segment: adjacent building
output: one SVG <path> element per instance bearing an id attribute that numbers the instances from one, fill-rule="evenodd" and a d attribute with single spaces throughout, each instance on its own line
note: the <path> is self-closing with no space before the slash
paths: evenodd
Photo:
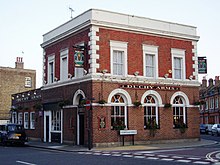
<path id="1" fill-rule="evenodd" d="M 15 64 L 15 68 L 7 67 L 0 67 L 0 93 L 0 122 L 2 123 L 7 122 L 10 120 L 11 100 L 11 94 L 19 92 L 27 91 L 36 88 L 35 83 L 36 85 L 36 71 L 34 70 L 28 69 L 24 69 L 24 65 L 23 58 L 21 57 L 17 57 L 16 60 Z"/>
<path id="2" fill-rule="evenodd" d="M 205 77 L 203 78 L 199 93 L 200 95 L 200 103 L 201 101 L 200 110 L 200 123 L 203 124 L 211 124 L 220 123 L 220 110 L 219 106 L 220 94 L 220 83 L 219 76 L 215 76 L 215 77 L 214 81 L 211 77 L 208 81 Z"/>
<path id="3" fill-rule="evenodd" d="M 43 35 L 43 42 L 41 45 L 44 51 L 43 56 L 43 74 L 44 83 L 41 89 L 42 117 L 41 129 L 43 130 L 43 141 L 48 142 L 71 143 L 75 145 L 86 145 L 90 148 L 94 146 L 107 146 L 127 144 L 145 144 L 155 142 L 168 142 L 183 140 L 199 140 L 200 136 L 199 129 L 199 108 L 196 104 L 199 100 L 198 64 L 197 45 L 199 38 L 196 33 L 196 27 L 192 26 L 163 21 L 147 18 L 96 9 L 91 9 L 78 16 Z"/>

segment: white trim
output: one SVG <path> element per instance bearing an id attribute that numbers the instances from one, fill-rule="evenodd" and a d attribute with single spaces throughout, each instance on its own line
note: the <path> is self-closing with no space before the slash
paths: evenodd
<path id="1" fill-rule="evenodd" d="M 114 74 L 113 73 L 113 52 L 114 50 L 119 51 L 125 52 L 124 53 L 123 61 L 124 67 L 123 65 L 124 69 L 123 67 L 124 71 L 123 69 L 123 75 L 115 75 L 116 76 L 127 76 L 127 66 L 128 68 L 127 63 L 127 48 L 128 42 L 115 41 L 111 40 L 110 41 L 110 58 L 111 74 L 114 75 Z"/>
<path id="2" fill-rule="evenodd" d="M 188 97 L 184 92 L 178 91 L 179 92 L 175 92 L 171 97 L 170 100 L 170 104 L 173 104 L 173 100 L 174 100 L 176 96 L 180 96 L 183 97 L 184 100 L 182 100 L 186 102 L 184 103 L 186 107 L 189 107 L 190 103 L 189 105 L 189 101 Z"/>
<path id="3" fill-rule="evenodd" d="M 44 111 L 44 142 L 46 142 L 46 116 L 49 116 L 49 137 L 48 142 L 51 142 L 51 117 L 52 119 L 51 115 L 51 111 Z"/>
<path id="4" fill-rule="evenodd" d="M 145 96 L 152 95 L 157 99 L 158 106 L 161 106 L 162 104 L 162 99 L 160 95 L 157 91 L 151 90 L 146 91 L 143 95 L 142 94 L 141 101 L 142 105 L 144 105 L 144 99 L 147 97 Z"/>
<path id="5" fill-rule="evenodd" d="M 55 54 L 52 54 L 47 57 L 48 58 L 47 67 L 47 84 L 51 84 L 54 82 L 51 82 L 50 72 L 50 68 L 49 67 L 50 63 L 53 63 L 53 80 L 55 76 Z"/>
<path id="6" fill-rule="evenodd" d="M 186 70 L 185 55 L 185 50 L 181 49 L 179 49 L 171 48 L 172 60 L 172 79 L 177 80 L 181 80 L 181 81 L 186 79 Z M 182 68 L 181 79 L 175 79 L 174 63 L 174 59 L 175 57 L 183 59 L 182 60 Z"/>
<path id="7" fill-rule="evenodd" d="M 152 78 L 157 79 L 158 77 L 158 46 L 148 45 L 143 44 L 142 46 L 143 52 L 143 76 L 145 76 L 146 78 L 145 74 L 146 76 L 146 54 L 150 54 L 154 55 L 155 59 L 154 63 L 155 62 L 154 68 L 155 67 L 154 73 L 154 77 L 147 77 L 148 78 Z"/>
<path id="8" fill-rule="evenodd" d="M 111 100 L 113 96 L 117 94 L 121 94 L 123 97 L 125 101 L 125 104 L 128 105 L 132 104 L 132 102 L 131 98 L 129 94 L 126 90 L 122 89 L 118 89 L 120 88 L 116 89 L 115 89 L 109 94 L 107 103 L 111 103 Z M 118 103 L 117 105 L 119 105 Z"/>
<path id="9" fill-rule="evenodd" d="M 24 123 L 24 129 L 29 129 L 29 113 L 28 112 L 24 112 L 24 117 L 23 115 Z M 26 123 L 25 118 L 26 114 L 28 118 L 27 122 Z M 27 124 L 27 125 L 26 126 L 26 124 Z"/>

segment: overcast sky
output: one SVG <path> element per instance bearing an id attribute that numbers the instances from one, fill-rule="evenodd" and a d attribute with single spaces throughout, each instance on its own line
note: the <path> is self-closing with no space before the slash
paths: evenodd
<path id="1" fill-rule="evenodd" d="M 71 14 L 69 7 L 70 7 L 74 10 L 73 17 L 78 15 L 91 8 L 101 9 L 128 14 L 162 20 L 172 22 L 195 26 L 197 27 L 197 34 L 200 38 L 198 45 L 198 56 L 207 56 L 208 66 L 208 70 L 207 79 L 220 75 L 220 69 L 219 64 L 220 58 L 220 54 L 218 53 L 220 45 L 220 0 L 0 0 L 0 41 L 1 55 L 0 66 L 11 67 L 15 67 L 15 61 L 18 56 L 23 57 L 24 65 L 24 69 L 35 69 L 37 72 L 37 87 L 41 87 L 42 83 L 42 57 L 43 51 L 40 45 L 42 43 L 43 39 L 42 35 L 62 24 L 70 20 Z M 200 75 L 200 82 L 201 78 L 206 75 Z"/>

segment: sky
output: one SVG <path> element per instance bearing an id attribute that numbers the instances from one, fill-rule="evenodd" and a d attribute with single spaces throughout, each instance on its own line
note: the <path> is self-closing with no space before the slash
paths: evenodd
<path id="1" fill-rule="evenodd" d="M 217 76 L 220 76 L 220 68 L 219 66 L 220 56 L 218 56 L 218 52 L 220 44 L 220 0 L 119 0 L 40 0 L 0 0 L 0 43 L 1 55 L 0 66 L 14 68 L 15 66 L 16 57 L 23 57 L 24 65 L 24 69 L 32 69 L 36 70 L 37 76 L 37 82 L 36 87 L 38 88 L 42 86 L 42 76 L 43 68 L 42 64 L 43 58 L 43 50 L 40 45 L 43 41 L 43 37 L 42 35 L 71 19 L 71 12 L 69 8 L 70 6 L 73 10 L 72 15 L 74 17 L 92 8 L 100 9 L 138 16 L 189 25 L 197 27 L 197 34 L 200 38 L 197 46 L 198 56 L 207 56 L 207 61 L 208 73 L 199 75 L 199 82 L 205 75 L 207 79 Z"/>

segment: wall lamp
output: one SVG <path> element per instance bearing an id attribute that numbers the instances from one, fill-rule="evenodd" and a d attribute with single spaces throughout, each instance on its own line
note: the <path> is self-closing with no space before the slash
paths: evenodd
<path id="1" fill-rule="evenodd" d="M 164 76 L 165 79 L 167 79 L 169 75 L 167 72 Z"/>
<path id="2" fill-rule="evenodd" d="M 134 72 L 134 76 L 138 76 L 139 75 L 139 71 L 135 71 L 137 72 Z"/>

